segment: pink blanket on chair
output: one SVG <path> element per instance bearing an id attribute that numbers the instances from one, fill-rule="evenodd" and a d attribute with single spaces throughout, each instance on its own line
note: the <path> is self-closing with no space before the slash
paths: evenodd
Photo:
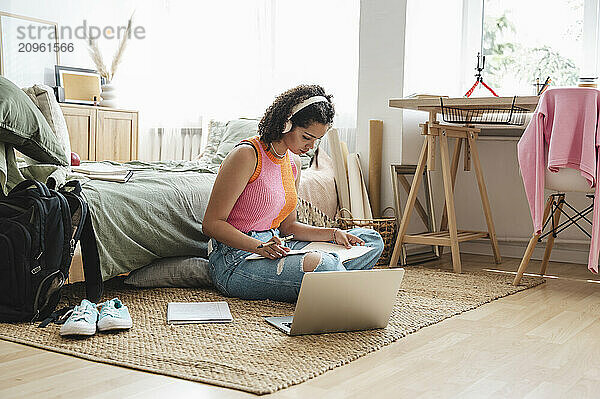
<path id="1" fill-rule="evenodd" d="M 545 167 L 555 173 L 560 168 L 571 168 L 579 170 L 588 181 L 591 187 L 595 186 L 595 197 L 593 213 L 593 220 L 588 267 L 593 272 L 598 273 L 598 260 L 600 249 L 600 211 L 598 204 L 599 185 L 596 184 L 599 173 L 600 162 L 597 161 L 597 152 L 600 141 L 598 137 L 598 123 L 600 112 L 600 90 L 587 88 L 559 88 L 546 91 L 542 96 L 530 122 L 518 144 L 518 157 L 524 185 L 530 208 L 535 233 L 540 233 L 542 229 L 544 204 Z M 548 152 L 544 151 L 547 143 Z"/>

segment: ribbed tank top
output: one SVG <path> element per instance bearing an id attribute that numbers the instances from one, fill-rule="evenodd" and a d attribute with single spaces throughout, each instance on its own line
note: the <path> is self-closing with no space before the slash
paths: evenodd
<path id="1" fill-rule="evenodd" d="M 288 150 L 283 158 L 279 159 L 269 151 L 267 145 L 260 140 L 258 136 L 241 141 L 249 143 L 255 148 L 257 155 L 257 165 L 255 171 L 230 212 L 227 222 L 243 232 L 268 230 L 274 228 L 278 228 L 282 221 L 295 209 L 298 200 L 295 184 L 295 178 L 297 174 L 296 164 L 290 158 Z"/>

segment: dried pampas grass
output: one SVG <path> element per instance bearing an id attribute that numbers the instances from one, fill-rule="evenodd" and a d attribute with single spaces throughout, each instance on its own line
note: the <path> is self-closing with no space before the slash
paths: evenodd
<path id="1" fill-rule="evenodd" d="M 88 42 L 88 51 L 99 73 L 102 77 L 108 81 L 110 76 L 103 61 L 102 56 L 98 48 L 97 44 L 95 40 L 90 38 Z"/>
<path id="2" fill-rule="evenodd" d="M 88 51 L 100 75 L 109 83 L 114 77 L 117 68 L 122 60 L 123 54 L 130 36 L 133 18 L 133 13 L 128 21 L 126 29 L 115 54 L 112 61 L 110 71 L 105 65 L 101 54 L 98 48 L 96 40 L 90 38 L 88 42 Z"/>
<path id="3" fill-rule="evenodd" d="M 110 77 L 113 78 L 117 68 L 120 63 L 129 37 L 131 33 L 131 27 L 132 25 L 133 13 L 128 22 L 127 28 L 126 28 L 124 36 L 122 38 L 117 51 L 114 56 L 111 66 L 111 70 Z"/>

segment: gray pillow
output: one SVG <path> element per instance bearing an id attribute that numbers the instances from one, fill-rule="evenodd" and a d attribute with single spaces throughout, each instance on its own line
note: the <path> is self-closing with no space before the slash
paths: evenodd
<path id="1" fill-rule="evenodd" d="M 42 163 L 57 164 L 65 166 L 69 164 L 64 149 L 41 112 L 27 95 L 9 80 L 0 75 L 0 141 L 11 144 L 20 152 Z"/>
<path id="2" fill-rule="evenodd" d="M 125 283 L 133 286 L 146 288 L 157 287 L 182 287 L 186 288 L 203 287 L 210 287 L 213 285 L 209 275 L 208 264 L 208 260 L 200 257 L 172 257 L 157 260 L 150 264 L 144 267 L 131 272 L 125 280 Z"/>
<path id="3" fill-rule="evenodd" d="M 52 88 L 44 84 L 40 85 L 36 85 L 28 88 L 23 88 L 24 91 L 38 108 L 55 134 L 64 151 L 68 160 L 71 160 L 71 153 L 70 140 L 65 119 L 59 104 L 56 99 Z"/>
<path id="4" fill-rule="evenodd" d="M 198 161 L 208 165 L 212 165 L 213 158 L 216 153 L 218 146 L 225 131 L 226 123 L 217 121 L 211 119 L 208 124 L 208 133 L 207 143 L 205 148 L 201 155 L 198 157 Z"/>
<path id="5" fill-rule="evenodd" d="M 225 158 L 241 140 L 257 135 L 258 127 L 258 120 L 250 119 L 236 119 L 228 122 L 216 152 L 212 160 L 213 164 L 221 164 Z"/>

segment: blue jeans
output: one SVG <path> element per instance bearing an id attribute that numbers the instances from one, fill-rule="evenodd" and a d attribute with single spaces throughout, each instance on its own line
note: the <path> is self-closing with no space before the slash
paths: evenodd
<path id="1" fill-rule="evenodd" d="M 223 294 L 227 296 L 253 300 L 267 299 L 286 302 L 295 302 L 298 296 L 303 276 L 307 272 L 303 271 L 303 262 L 304 254 L 289 255 L 280 259 L 270 259 L 248 260 L 244 259 L 252 253 L 231 247 L 212 239 L 212 251 L 209 256 L 209 267 L 210 275 L 216 288 Z M 357 258 L 348 260 L 342 264 L 337 254 L 318 251 L 321 255 L 321 259 L 314 272 L 328 271 L 367 270 L 373 268 L 383 251 L 383 241 L 379 233 L 371 229 L 355 228 L 347 231 L 364 240 L 366 245 L 376 248 Z M 252 231 L 246 234 L 264 242 L 268 241 L 275 235 L 280 236 L 277 229 L 263 231 Z M 301 249 L 310 243 L 303 241 L 290 240 L 285 245 L 292 249 Z"/>

